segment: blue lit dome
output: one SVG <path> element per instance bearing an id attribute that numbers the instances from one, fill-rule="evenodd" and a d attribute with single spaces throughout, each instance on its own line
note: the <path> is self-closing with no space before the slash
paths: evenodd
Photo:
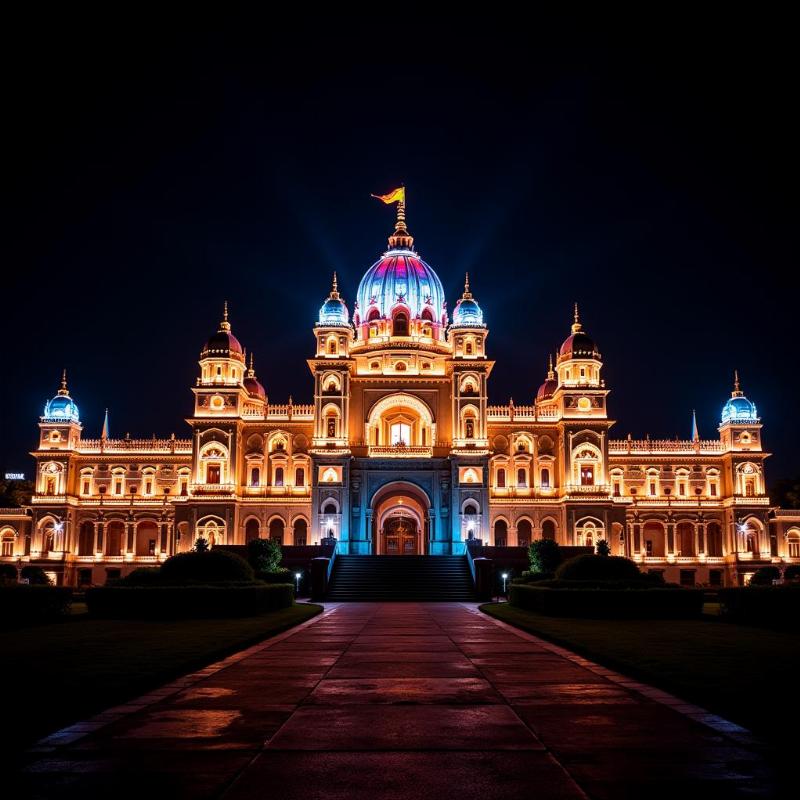
<path id="1" fill-rule="evenodd" d="M 61 420 L 73 422 L 79 422 L 79 410 L 77 405 L 70 396 L 67 388 L 66 377 L 66 372 L 65 370 L 62 379 L 61 385 L 56 396 L 46 402 L 43 413 L 43 417 L 48 419 Z"/>
<path id="2" fill-rule="evenodd" d="M 445 294 L 441 281 L 435 272 L 413 249 L 413 238 L 408 232 L 405 225 L 404 210 L 398 209 L 398 219 L 394 234 L 389 237 L 389 249 L 378 261 L 374 263 L 362 278 L 357 291 L 357 302 L 353 320 L 357 325 L 377 318 L 390 319 L 394 308 L 399 305 L 407 307 L 412 319 L 426 318 L 435 323 L 444 325 L 447 321 Z"/>
<path id="3" fill-rule="evenodd" d="M 748 400 L 740 389 L 738 371 L 735 375 L 735 383 L 731 398 L 724 405 L 722 410 L 721 419 L 722 423 L 731 422 L 735 423 L 740 422 L 757 422 L 758 418 L 756 406 L 752 401 Z"/>
<path id="4" fill-rule="evenodd" d="M 349 313 L 345 302 L 342 300 L 338 291 L 338 283 L 336 274 L 334 272 L 333 281 L 333 286 L 330 295 L 325 301 L 320 309 L 318 320 L 318 325 L 331 326 L 349 326 Z"/>

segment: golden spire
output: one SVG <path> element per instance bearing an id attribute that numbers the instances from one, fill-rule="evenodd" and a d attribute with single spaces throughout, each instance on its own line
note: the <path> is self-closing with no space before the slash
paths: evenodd
<path id="1" fill-rule="evenodd" d="M 220 331 L 224 331 L 228 332 L 231 330 L 231 326 L 229 322 L 228 311 L 228 301 L 224 300 L 223 318 L 220 324 Z"/>
<path id="2" fill-rule="evenodd" d="M 553 366 L 553 358 L 552 353 L 549 356 L 549 366 L 547 376 L 548 380 L 553 380 L 555 377 Z"/>
<path id="3" fill-rule="evenodd" d="M 337 274 L 334 270 L 332 282 L 332 288 L 330 294 L 329 299 L 333 299 L 337 300 L 340 299 L 338 288 L 338 279 Z"/>
<path id="4" fill-rule="evenodd" d="M 740 388 L 740 382 L 738 373 L 738 369 L 734 369 L 734 389 L 732 393 L 732 397 L 740 397 L 744 396 Z"/>
<path id="5" fill-rule="evenodd" d="M 571 330 L 573 334 L 582 331 L 582 326 L 579 316 L 579 309 L 578 304 L 576 301 L 574 304 L 574 319 Z"/>
<path id="6" fill-rule="evenodd" d="M 250 355 L 248 375 L 249 378 L 255 378 L 254 364 L 253 353 L 251 350 Z"/>
<path id="7" fill-rule="evenodd" d="M 470 290 L 469 275 L 467 271 L 465 274 L 465 280 L 464 291 L 461 299 L 472 299 L 472 294 Z"/>
<path id="8" fill-rule="evenodd" d="M 65 367 L 62 373 L 62 377 L 60 387 L 58 391 L 58 395 L 62 396 L 66 396 L 69 394 L 67 384 L 67 372 Z"/>
<path id="9" fill-rule="evenodd" d="M 389 246 L 391 249 L 402 248 L 412 249 L 413 245 L 413 238 L 408 231 L 406 224 L 405 191 L 402 200 L 397 201 L 397 218 L 394 232 L 389 238 Z"/>

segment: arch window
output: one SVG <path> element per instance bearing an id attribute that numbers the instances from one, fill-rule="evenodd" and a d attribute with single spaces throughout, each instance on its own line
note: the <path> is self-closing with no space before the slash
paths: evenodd
<path id="1" fill-rule="evenodd" d="M 713 557 L 721 557 L 723 554 L 722 539 L 722 532 L 720 523 L 713 521 L 708 523 L 706 530 L 707 546 L 707 555 Z"/>
<path id="2" fill-rule="evenodd" d="M 787 536 L 787 545 L 788 557 L 793 558 L 800 558 L 800 532 L 796 531 L 790 531 Z"/>
<path id="3" fill-rule="evenodd" d="M 274 475 L 274 486 L 279 487 L 284 486 L 284 469 L 281 465 L 275 468 Z"/>
<path id="4" fill-rule="evenodd" d="M 1 548 L 0 553 L 3 556 L 13 556 L 14 550 L 15 535 L 13 530 L 7 529 L 2 532 Z"/>
<path id="5" fill-rule="evenodd" d="M 252 467 L 250 473 L 250 487 L 259 487 L 260 483 L 261 471 L 259 467 Z"/>
<path id="6" fill-rule="evenodd" d="M 468 339 L 465 343 L 465 354 L 468 355 L 473 355 L 474 353 L 474 345 L 472 341 Z"/>
<path id="7" fill-rule="evenodd" d="M 137 525 L 136 534 L 135 551 L 137 556 L 156 556 L 158 533 L 158 526 L 156 522 L 152 521 L 142 521 Z"/>
<path id="8" fill-rule="evenodd" d="M 82 523 L 79 530 L 78 547 L 77 555 L 82 556 L 89 556 L 93 555 L 94 547 L 94 522 L 87 520 Z"/>
<path id="9" fill-rule="evenodd" d="M 541 473 L 541 487 L 545 489 L 549 489 L 551 484 L 550 483 L 550 472 L 549 468 L 542 468 Z"/>
<path id="10" fill-rule="evenodd" d="M 338 482 L 338 476 L 337 472 L 333 467 L 329 467 L 323 472 L 322 477 L 322 482 Z"/>
<path id="11" fill-rule="evenodd" d="M 335 338 L 331 338 L 328 342 L 328 354 L 337 354 L 337 343 Z"/>
<path id="12" fill-rule="evenodd" d="M 517 468 L 517 488 L 527 488 L 527 470 L 524 468 Z"/>
<path id="13" fill-rule="evenodd" d="M 463 483 L 475 483 L 479 482 L 479 477 L 477 471 L 473 468 L 469 468 L 464 471 L 463 476 Z"/>
<path id="14" fill-rule="evenodd" d="M 479 512 L 477 504 L 473 502 L 467 502 L 464 507 L 464 513 L 468 515 L 477 515 Z"/>
<path id="15" fill-rule="evenodd" d="M 679 550 L 679 555 L 686 557 L 696 555 L 695 548 L 695 536 L 694 525 L 689 522 L 679 522 L 676 528 L 676 537 Z"/>
<path id="16" fill-rule="evenodd" d="M 393 318 L 393 336 L 409 336 L 409 321 L 407 313 L 404 311 L 397 311 Z"/>
<path id="17" fill-rule="evenodd" d="M 200 522 L 197 528 L 197 538 L 202 538 L 206 540 L 209 547 L 213 548 L 215 546 L 225 544 L 225 527 L 220 520 L 211 518 Z"/>
<path id="18" fill-rule="evenodd" d="M 396 422 L 390 425 L 390 443 L 394 446 L 408 446 L 411 441 L 411 425 L 403 422 Z"/>
<path id="19" fill-rule="evenodd" d="M 528 547 L 532 541 L 533 535 L 532 526 L 530 520 L 524 519 L 517 522 L 517 538 L 518 546 Z"/>
<path id="20" fill-rule="evenodd" d="M 496 482 L 497 488 L 506 488 L 506 472 L 505 468 L 498 468 L 497 473 Z"/>
<path id="21" fill-rule="evenodd" d="M 269 538 L 282 544 L 283 541 L 285 525 L 283 520 L 279 518 L 272 519 L 269 524 Z"/>
<path id="22" fill-rule="evenodd" d="M 302 467 L 297 467 L 295 470 L 295 487 L 305 487 L 305 469 Z"/>
<path id="23" fill-rule="evenodd" d="M 649 521 L 644 524 L 642 533 L 644 554 L 648 557 L 664 557 L 666 554 L 666 542 L 664 529 L 661 523 L 656 521 Z"/>
<path id="24" fill-rule="evenodd" d="M 307 543 L 307 536 L 308 526 L 306 520 L 302 518 L 295 520 L 293 528 L 293 538 L 295 546 L 305 546 Z"/>
<path id="25" fill-rule="evenodd" d="M 556 540 L 556 526 L 554 521 L 550 519 L 546 519 L 542 524 L 542 538 L 547 539 Z"/>
<path id="26" fill-rule="evenodd" d="M 577 530 L 577 540 L 579 546 L 594 547 L 597 543 L 599 539 L 604 538 L 604 529 L 594 521 L 590 520 L 586 520 L 578 523 Z"/>
<path id="27" fill-rule="evenodd" d="M 258 519 L 250 518 L 245 525 L 245 542 L 247 543 L 260 537 L 260 525 Z"/>
<path id="28" fill-rule="evenodd" d="M 109 556 L 119 556 L 122 554 L 123 540 L 125 534 L 124 523 L 118 520 L 114 520 L 109 522 L 106 528 L 106 544 L 105 553 Z"/>
<path id="29" fill-rule="evenodd" d="M 507 546 L 508 532 L 508 526 L 505 520 L 499 519 L 494 522 L 494 546 L 503 547 Z"/>

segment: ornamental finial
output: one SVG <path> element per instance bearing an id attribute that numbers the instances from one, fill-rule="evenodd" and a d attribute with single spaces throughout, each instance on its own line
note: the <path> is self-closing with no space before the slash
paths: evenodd
<path id="1" fill-rule="evenodd" d="M 578 304 L 576 301 L 574 304 L 574 312 L 573 316 L 574 320 L 572 326 L 572 333 L 579 333 L 582 329 L 582 325 L 580 321 Z"/>
<path id="2" fill-rule="evenodd" d="M 548 380 L 553 380 L 555 376 L 553 366 L 553 358 L 552 353 L 549 354 L 548 365 L 549 363 L 547 376 Z"/>
<path id="3" fill-rule="evenodd" d="M 734 369 L 734 390 L 732 394 L 734 397 L 738 396 L 742 396 L 743 394 L 740 388 L 740 384 L 738 372 L 738 369 Z"/>
<path id="4" fill-rule="evenodd" d="M 62 372 L 62 377 L 60 387 L 58 391 L 58 395 L 63 396 L 68 395 L 67 378 L 67 372 L 65 367 Z"/>
<path id="5" fill-rule="evenodd" d="M 338 300 L 340 297 L 338 289 L 338 277 L 336 272 L 334 270 L 332 282 L 332 287 L 329 298 L 330 299 Z"/>
<path id="6" fill-rule="evenodd" d="M 461 299 L 472 299 L 473 296 L 470 289 L 469 274 L 468 272 L 465 272 L 465 278 L 464 291 Z"/>
<path id="7" fill-rule="evenodd" d="M 391 249 L 402 248 L 412 249 L 414 240 L 407 229 L 406 222 L 406 205 L 405 186 L 390 195 L 397 200 L 397 218 L 394 232 L 389 238 L 389 246 Z M 384 202 L 392 202 L 390 201 L 384 200 Z"/>
<path id="8" fill-rule="evenodd" d="M 250 354 L 248 374 L 248 378 L 253 378 L 255 377 L 253 352 L 251 350 Z"/>
<path id="9" fill-rule="evenodd" d="M 220 324 L 220 331 L 231 331 L 231 326 L 229 322 L 228 301 L 225 299 L 223 309 L 223 318 Z"/>

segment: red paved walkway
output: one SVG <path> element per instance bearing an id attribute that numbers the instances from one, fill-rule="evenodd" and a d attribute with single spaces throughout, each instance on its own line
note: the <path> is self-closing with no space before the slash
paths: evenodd
<path id="1" fill-rule="evenodd" d="M 90 721 L 53 736 L 26 770 L 23 797 L 99 797 L 240 798 L 378 800 L 385 798 L 440 798 L 513 800 L 517 798 L 674 798 L 683 791 L 706 798 L 771 796 L 768 771 L 746 733 L 711 716 L 703 725 L 697 709 L 668 706 L 674 699 L 619 677 L 459 604 L 345 604 L 297 629 Z"/>

